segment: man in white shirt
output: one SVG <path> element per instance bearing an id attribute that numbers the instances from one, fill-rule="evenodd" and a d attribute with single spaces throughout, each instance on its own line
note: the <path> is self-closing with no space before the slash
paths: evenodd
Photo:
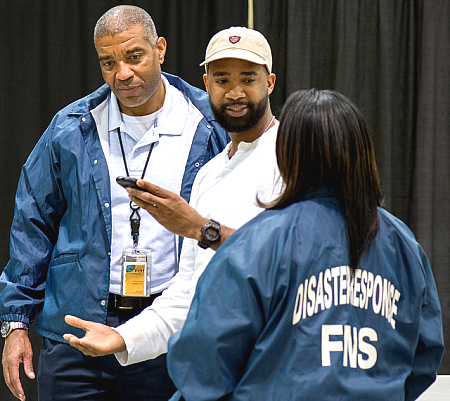
<path id="1" fill-rule="evenodd" d="M 166 352 L 168 338 L 183 326 L 195 289 L 196 283 L 217 248 L 237 229 L 263 210 L 258 203 L 258 199 L 265 203 L 275 200 L 281 191 L 282 184 L 276 163 L 275 144 L 278 124 L 271 112 L 269 98 L 275 86 L 275 76 L 272 72 L 272 59 L 270 47 L 263 35 L 256 31 L 240 27 L 233 27 L 217 33 L 211 40 L 206 51 L 204 83 L 210 98 L 210 104 L 216 119 L 230 134 L 231 141 L 223 151 L 204 166 L 198 174 L 193 186 L 190 204 L 174 193 L 144 180 L 138 181 L 138 185 L 150 192 L 128 189 L 130 198 L 147 211 L 170 231 L 185 237 L 181 254 L 179 271 L 172 284 L 153 304 L 139 315 L 113 330 L 107 327 L 70 316 L 66 317 L 67 323 L 86 330 L 86 336 L 80 339 L 70 335 L 65 336 L 71 345 L 88 355 L 96 356 L 115 353 L 119 362 L 125 365 L 156 357 Z"/>

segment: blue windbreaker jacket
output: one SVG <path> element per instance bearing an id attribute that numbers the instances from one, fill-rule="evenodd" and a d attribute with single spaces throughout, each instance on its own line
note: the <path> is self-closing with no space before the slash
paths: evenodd
<path id="1" fill-rule="evenodd" d="M 234 233 L 219 249 L 200 279 L 186 323 L 181 331 L 173 335 L 169 342 L 168 367 L 170 375 L 179 391 L 173 400 L 179 399 L 180 394 L 188 401 L 216 400 L 220 399 L 281 401 L 306 400 L 413 400 L 433 382 L 443 354 L 443 341 L 441 311 L 436 287 L 427 257 L 409 229 L 399 220 L 379 207 L 380 232 L 366 250 L 354 279 L 350 280 L 345 220 L 333 191 L 326 188 L 321 189 L 284 209 L 265 211 Z"/>
<path id="2" fill-rule="evenodd" d="M 22 169 L 15 201 L 15 212 L 10 235 L 10 259 L 0 278 L 0 319 L 10 321 L 23 321 L 29 325 L 40 311 L 36 330 L 42 335 L 58 341 L 64 341 L 62 335 L 68 331 L 80 336 L 84 331 L 72 328 L 64 323 L 64 315 L 71 314 L 89 320 L 105 323 L 107 310 L 110 276 L 111 215 L 110 207 L 111 199 L 108 168 L 91 111 L 106 99 L 111 90 L 105 85 L 93 93 L 67 106 L 58 113 L 40 139 Z M 182 181 L 181 196 L 189 202 L 192 184 L 199 168 L 224 148 L 229 139 L 228 134 L 215 122 L 206 92 L 192 86 L 176 76 L 164 74 L 170 83 L 186 95 L 205 117 L 200 122 L 194 137 Z"/>

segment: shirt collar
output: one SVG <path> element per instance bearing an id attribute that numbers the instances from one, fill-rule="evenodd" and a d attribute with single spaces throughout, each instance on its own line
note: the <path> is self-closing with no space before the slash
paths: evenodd
<path id="1" fill-rule="evenodd" d="M 122 124 L 122 119 L 121 112 L 119 107 L 117 98 L 112 90 L 110 93 L 109 110 L 109 119 L 108 128 L 109 132 L 116 130 L 120 127 L 122 131 L 124 127 Z M 166 88 L 166 94 L 162 108 L 163 109 L 167 102 L 167 90 L 168 82 L 162 74 L 161 76 L 162 81 Z"/>
<path id="2" fill-rule="evenodd" d="M 161 112 L 159 116 L 158 127 L 163 127 L 165 135 L 180 135 L 184 126 L 179 120 L 171 118 L 168 119 L 169 123 L 168 127 L 165 126 L 166 117 L 171 115 L 175 109 L 181 107 L 178 101 L 176 101 L 173 93 L 172 92 L 173 89 L 167 79 L 161 74 L 161 78 L 165 88 L 165 97 Z M 108 120 L 108 131 L 111 132 L 120 128 L 122 132 L 125 128 L 122 122 L 122 118 L 117 99 L 114 93 L 111 90 L 108 108 L 109 117 Z"/>
<path id="3" fill-rule="evenodd" d="M 110 95 L 109 108 L 109 121 L 108 130 L 111 131 L 116 130 L 121 126 L 122 120 L 121 114 L 118 103 L 117 99 L 114 93 L 111 91 Z"/>

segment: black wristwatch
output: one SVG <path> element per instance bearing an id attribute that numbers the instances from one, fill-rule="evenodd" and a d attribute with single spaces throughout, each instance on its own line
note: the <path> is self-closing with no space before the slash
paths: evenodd
<path id="1" fill-rule="evenodd" d="M 8 336 L 13 330 L 18 329 L 23 329 L 27 331 L 28 333 L 28 325 L 22 322 L 14 322 L 4 321 L 1 325 L 1 335 L 3 338 L 7 338 Z"/>
<path id="2" fill-rule="evenodd" d="M 198 246 L 204 249 L 208 248 L 213 244 L 217 242 L 221 239 L 221 228 L 220 223 L 212 219 L 211 218 L 209 222 L 201 228 L 201 241 L 198 242 Z"/>

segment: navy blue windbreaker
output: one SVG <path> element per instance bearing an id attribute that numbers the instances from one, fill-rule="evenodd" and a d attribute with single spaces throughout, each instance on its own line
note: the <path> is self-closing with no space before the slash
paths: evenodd
<path id="1" fill-rule="evenodd" d="M 81 337 L 84 331 L 69 327 L 64 321 L 64 315 L 69 314 L 105 324 L 110 281 L 111 198 L 108 168 L 91 111 L 105 100 L 111 91 L 106 84 L 93 93 L 69 105 L 57 113 L 31 153 L 22 169 L 15 200 L 15 212 L 10 235 L 10 259 L 0 278 L 0 319 L 10 321 L 20 321 L 30 324 L 39 312 L 37 331 L 42 335 L 57 341 L 64 341 L 62 335 L 69 332 Z M 199 168 L 224 148 L 229 139 L 228 134 L 217 124 L 210 109 L 207 93 L 170 74 L 164 74 L 168 81 L 188 97 L 204 117 L 199 123 L 191 147 L 182 182 L 181 195 L 189 202 L 192 184 Z"/>
<path id="2" fill-rule="evenodd" d="M 168 363 L 169 373 L 179 391 L 173 399 L 179 399 L 180 394 L 188 401 L 219 400 L 265 400 L 269 401 L 318 400 L 413 400 L 434 381 L 443 353 L 443 341 L 441 309 L 435 284 L 427 257 L 409 229 L 399 220 L 379 207 L 380 232 L 365 252 L 353 279 L 350 275 L 345 221 L 334 192 L 324 187 L 315 192 L 284 209 L 265 211 L 237 231 L 221 246 L 201 277 L 186 323 L 181 331 L 173 335 L 169 342 Z"/>

